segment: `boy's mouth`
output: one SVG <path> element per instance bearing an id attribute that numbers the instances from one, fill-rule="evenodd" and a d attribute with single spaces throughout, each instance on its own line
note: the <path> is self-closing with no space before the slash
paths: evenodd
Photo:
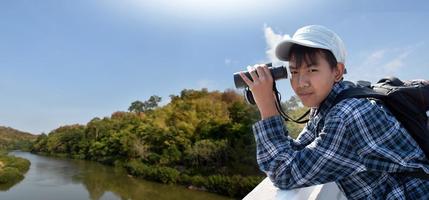
<path id="1" fill-rule="evenodd" d="M 305 93 L 298 93 L 298 96 L 301 97 L 307 97 L 313 94 L 312 92 L 307 92 Z"/>

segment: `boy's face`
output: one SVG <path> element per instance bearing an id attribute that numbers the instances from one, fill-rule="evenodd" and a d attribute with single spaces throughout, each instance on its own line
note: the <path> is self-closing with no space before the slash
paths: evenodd
<path id="1" fill-rule="evenodd" d="M 289 65 L 291 73 L 290 81 L 294 92 L 298 95 L 302 102 L 304 106 L 309 107 L 319 107 L 322 101 L 327 97 L 331 90 L 335 82 L 338 81 L 338 75 L 339 71 L 337 68 L 333 69 L 331 68 L 325 58 L 320 54 L 322 53 L 317 53 L 316 62 L 312 63 L 302 62 L 301 66 L 296 66 L 294 58 L 292 55 Z"/>

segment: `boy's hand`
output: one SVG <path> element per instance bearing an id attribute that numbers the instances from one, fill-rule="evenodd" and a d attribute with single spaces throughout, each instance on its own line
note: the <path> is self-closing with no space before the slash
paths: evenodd
<path id="1" fill-rule="evenodd" d="M 253 81 L 246 77 L 242 71 L 240 75 L 245 82 L 249 87 L 252 92 L 255 101 L 261 114 L 261 118 L 264 119 L 276 115 L 280 115 L 276 108 L 276 104 L 275 95 L 273 89 L 273 79 L 270 71 L 266 65 L 256 65 L 252 67 L 248 66 L 248 70 L 253 80 Z"/>

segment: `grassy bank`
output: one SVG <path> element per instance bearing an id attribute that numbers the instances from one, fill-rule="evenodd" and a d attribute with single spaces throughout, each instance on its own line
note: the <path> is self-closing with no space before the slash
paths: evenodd
<path id="1" fill-rule="evenodd" d="M 22 158 L 11 156 L 9 156 L 4 153 L 3 152 L 0 156 L 0 190 L 7 190 L 14 185 L 19 182 L 24 178 L 24 174 L 27 172 L 30 166 L 30 162 L 27 160 Z"/>
<path id="2" fill-rule="evenodd" d="M 230 176 L 224 175 L 215 175 L 203 176 L 194 174 L 194 176 L 170 167 L 147 165 L 138 161 L 131 161 L 123 165 L 129 173 L 134 176 L 158 182 L 172 184 L 181 184 L 192 188 L 216 193 L 232 197 L 242 198 L 252 190 L 265 178 L 261 176 L 248 176 L 234 175 Z"/>

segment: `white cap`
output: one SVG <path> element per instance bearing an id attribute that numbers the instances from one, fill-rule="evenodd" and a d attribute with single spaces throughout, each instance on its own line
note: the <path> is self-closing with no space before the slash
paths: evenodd
<path id="1" fill-rule="evenodd" d="M 277 58 L 283 61 L 289 61 L 289 52 L 294 43 L 296 44 L 308 47 L 324 49 L 331 51 L 336 58 L 337 62 L 345 64 L 345 60 L 346 54 L 345 46 L 343 42 L 339 36 L 334 32 L 327 28 L 323 26 L 317 25 L 310 25 L 301 28 L 297 30 L 291 39 L 287 39 L 283 41 L 278 44 L 275 50 Z"/>

